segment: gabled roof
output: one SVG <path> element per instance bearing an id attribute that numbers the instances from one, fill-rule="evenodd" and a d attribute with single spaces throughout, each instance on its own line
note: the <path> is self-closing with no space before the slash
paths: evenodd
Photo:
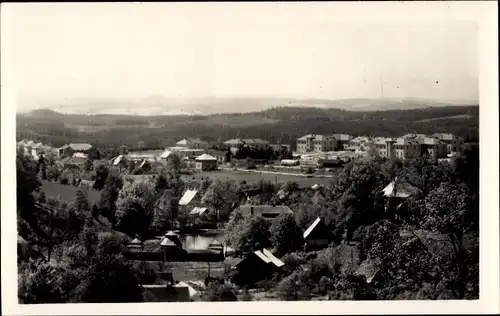
<path id="1" fill-rule="evenodd" d="M 421 138 L 417 140 L 420 144 L 431 145 L 438 145 L 440 144 L 445 145 L 446 143 L 441 140 L 438 139 L 434 137 L 424 137 L 426 138 Z"/>
<path id="2" fill-rule="evenodd" d="M 69 143 L 71 144 L 67 144 L 61 147 L 60 149 L 65 149 L 69 147 L 70 148 L 75 151 L 87 151 L 91 149 L 92 147 L 93 146 L 87 143 Z"/>
<path id="3" fill-rule="evenodd" d="M 142 244 L 142 241 L 137 238 L 135 238 L 128 244 Z"/>
<path id="4" fill-rule="evenodd" d="M 190 212 L 189 214 L 194 215 L 200 215 L 208 211 L 208 208 L 204 207 L 194 207 Z"/>
<path id="5" fill-rule="evenodd" d="M 460 139 L 461 138 L 453 134 L 449 133 L 434 133 L 433 136 L 439 139 L 446 140 Z"/>
<path id="6" fill-rule="evenodd" d="M 359 136 L 355 138 L 349 141 L 353 142 L 366 142 L 371 141 L 371 138 L 367 136 Z"/>
<path id="7" fill-rule="evenodd" d="M 124 156 L 122 155 L 120 155 L 113 160 L 113 165 L 117 165 L 122 161 L 124 161 Z"/>
<path id="8" fill-rule="evenodd" d="M 188 290 L 190 298 L 191 297 L 195 296 L 198 292 L 192 287 L 188 284 L 182 281 L 180 281 L 180 282 L 174 285 L 174 287 L 179 288 L 187 288 Z"/>
<path id="9" fill-rule="evenodd" d="M 327 136 L 319 134 L 308 134 L 306 135 L 301 137 L 296 140 L 305 140 L 312 139 L 316 140 L 321 141 L 325 140 L 329 138 L 333 138 L 333 136 Z"/>
<path id="10" fill-rule="evenodd" d="M 196 158 L 195 160 L 200 161 L 212 161 L 217 160 L 217 158 L 212 156 L 208 154 L 202 154 L 202 155 Z"/>
<path id="11" fill-rule="evenodd" d="M 192 143 L 203 144 L 208 144 L 207 142 L 202 140 L 198 138 L 184 138 L 176 143 L 176 145 L 182 146 L 186 146 L 192 144 Z"/>
<path id="12" fill-rule="evenodd" d="M 226 145 L 243 145 L 244 143 L 241 139 L 237 138 L 233 139 L 231 139 L 223 143 Z"/>
<path id="13" fill-rule="evenodd" d="M 318 217 L 316 219 L 308 228 L 303 234 L 303 237 L 306 238 L 307 238 L 320 222 L 322 218 Z"/>
<path id="14" fill-rule="evenodd" d="M 254 254 L 265 263 L 271 263 L 277 267 L 281 267 L 285 264 L 283 262 L 274 256 L 271 252 L 264 248 L 262 251 L 258 250 L 259 251 L 254 251 Z"/>
<path id="15" fill-rule="evenodd" d="M 275 215 L 277 216 L 281 214 L 293 214 L 292 210 L 287 206 L 283 205 L 276 206 L 268 205 L 257 205 L 243 204 L 245 205 L 240 205 L 239 208 L 242 212 L 245 215 L 250 216 L 252 212 L 252 208 L 253 210 L 253 215 L 256 216 L 261 216 L 266 217 L 266 215 Z"/>
<path id="16" fill-rule="evenodd" d="M 383 192 L 386 197 L 393 197 L 406 198 L 412 195 L 417 194 L 421 191 L 417 188 L 411 185 L 405 181 L 396 179 L 397 180 L 393 181 L 386 186 L 381 192 Z"/>
<path id="17" fill-rule="evenodd" d="M 199 192 L 196 190 L 187 190 L 183 195 L 180 200 L 179 203 L 179 205 L 188 205 L 193 199 L 197 194 Z"/>

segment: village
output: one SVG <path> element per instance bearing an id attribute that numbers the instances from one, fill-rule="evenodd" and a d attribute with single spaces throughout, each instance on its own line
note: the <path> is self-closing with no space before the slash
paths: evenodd
<path id="1" fill-rule="evenodd" d="M 221 209 L 208 201 L 213 192 L 203 187 L 203 180 L 222 174 L 240 173 L 240 188 L 234 201 L 228 208 L 233 219 L 236 213 L 247 219 L 259 218 L 269 223 L 288 215 L 295 216 L 297 212 L 282 202 L 292 193 L 286 186 L 300 177 L 312 178 L 313 184 L 302 188 L 315 196 L 315 192 L 322 191 L 329 182 L 318 182 L 323 178 L 331 182 L 335 170 L 341 170 L 347 163 L 365 159 L 405 160 L 421 157 L 436 161 L 449 161 L 463 150 L 463 140 L 451 134 L 438 133 L 433 135 L 409 134 L 396 138 L 369 137 L 338 134 L 328 136 L 311 134 L 298 138 L 293 153 L 290 145 L 273 144 L 261 139 L 232 139 L 221 144 L 211 145 L 199 139 L 182 139 L 173 146 L 165 149 L 145 150 L 124 150 L 121 154 L 110 159 L 101 159 L 98 149 L 89 144 L 69 144 L 56 148 L 32 141 L 23 140 L 17 143 L 18 153 L 28 156 L 42 166 L 50 156 L 59 170 L 59 179 L 52 177 L 52 181 L 96 191 L 97 180 L 82 175 L 103 165 L 118 171 L 123 178 L 132 181 L 154 181 L 159 169 L 175 168 L 189 179 L 193 175 L 202 176 L 196 181 L 190 181 L 180 198 L 177 207 L 184 218 L 183 224 L 171 225 L 168 230 L 158 235 L 131 235 L 124 254 L 129 259 L 151 267 L 158 276 L 154 284 L 140 284 L 149 301 L 187 301 L 200 300 L 200 295 L 211 281 L 226 282 L 222 275 L 231 275 L 230 282 L 240 286 L 239 295 L 249 295 L 248 288 L 257 296 L 262 283 L 270 279 L 284 269 L 285 264 L 273 250 L 274 245 L 270 244 L 248 252 L 242 257 L 227 242 L 227 220 L 219 220 Z M 330 247 L 336 238 L 321 216 L 313 216 L 301 233 L 300 250 L 311 255 L 320 250 Z M 360 242 L 348 237 L 354 233 L 346 228 L 342 235 L 344 241 L 340 246 L 355 268 L 354 275 L 362 275 L 369 285 L 376 276 L 378 269 L 373 260 L 363 259 L 357 250 Z M 296 176 L 283 183 L 273 199 L 264 204 L 260 203 L 263 191 L 252 185 L 244 173 L 251 176 L 253 171 L 261 173 L 260 186 L 264 182 L 261 174 Z M 421 190 L 396 177 L 379 192 L 390 204 L 403 204 L 407 198 L 421 194 Z M 72 180 L 61 180 L 65 170 L 69 170 L 73 176 Z M 192 269 L 202 277 L 193 278 L 186 270 Z M 218 181 L 230 179 L 219 177 Z M 185 268 L 190 265 L 196 268 Z"/>

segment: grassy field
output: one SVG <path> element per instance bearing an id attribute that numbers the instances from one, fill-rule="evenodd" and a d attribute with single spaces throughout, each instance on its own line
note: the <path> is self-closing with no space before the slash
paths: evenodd
<path id="1" fill-rule="evenodd" d="M 284 183 L 288 181 L 294 181 L 298 183 L 300 187 L 309 187 L 315 184 L 326 184 L 330 183 L 331 179 L 325 178 L 306 177 L 300 176 L 290 175 L 286 175 L 263 173 L 256 172 L 236 171 L 216 171 L 214 172 L 207 172 L 197 173 L 193 175 L 185 176 L 184 177 L 185 180 L 200 180 L 203 178 L 216 178 L 222 180 L 233 180 L 237 182 L 244 180 L 248 183 L 253 183 L 257 182 L 261 179 L 268 181 L 276 182 L 280 183 Z"/>
<path id="2" fill-rule="evenodd" d="M 76 198 L 77 191 L 80 189 L 87 192 L 89 200 L 90 205 L 97 202 L 100 197 L 100 193 L 96 191 L 83 188 L 75 187 L 71 185 L 64 185 L 57 183 L 46 181 L 42 181 L 42 189 L 47 197 L 56 198 L 69 202 L 74 201 Z"/>

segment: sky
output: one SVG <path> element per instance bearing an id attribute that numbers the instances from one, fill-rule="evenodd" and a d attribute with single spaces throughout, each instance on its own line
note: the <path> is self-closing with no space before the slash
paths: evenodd
<path id="1" fill-rule="evenodd" d="M 139 98 L 153 96 L 179 97 L 183 98 L 213 96 L 286 96 L 337 99 L 342 98 L 424 98 L 438 100 L 478 100 L 478 60 L 477 27 L 475 22 L 449 18 L 425 18 L 421 15 L 414 15 L 409 7 L 395 9 L 400 19 L 355 17 L 353 9 L 340 4 L 327 6 L 303 6 L 278 3 L 266 7 L 264 3 L 247 6 L 184 3 L 160 4 L 119 3 L 96 5 L 68 3 L 64 4 L 15 4 L 7 6 L 3 27 L 9 36 L 4 38 L 12 59 L 10 66 L 19 107 L 29 107 L 41 100 L 53 102 L 83 98 Z"/>

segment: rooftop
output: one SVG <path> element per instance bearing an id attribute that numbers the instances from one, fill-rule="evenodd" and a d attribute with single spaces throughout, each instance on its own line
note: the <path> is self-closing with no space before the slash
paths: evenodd
<path id="1" fill-rule="evenodd" d="M 252 205 L 246 204 L 238 206 L 244 215 L 251 216 L 253 210 L 253 216 L 261 216 L 265 218 L 273 218 L 278 216 L 282 214 L 293 214 L 292 210 L 287 206 L 282 205 L 278 206 L 266 205 Z"/>
<path id="2" fill-rule="evenodd" d="M 188 205 L 193 199 L 197 194 L 199 192 L 196 190 L 187 190 L 183 195 L 180 200 L 179 203 L 179 205 Z"/>
<path id="3" fill-rule="evenodd" d="M 323 135 L 319 134 L 308 134 L 306 135 L 301 137 L 296 140 L 307 140 L 311 139 L 321 141 L 325 140 L 330 137 Z"/>
<path id="4" fill-rule="evenodd" d="M 316 219 L 308 228 L 303 234 L 303 237 L 306 238 L 307 238 L 320 222 L 322 218 L 318 217 Z"/>
<path id="5" fill-rule="evenodd" d="M 393 181 L 386 186 L 382 191 L 386 197 L 393 197 L 406 198 L 412 195 L 417 194 L 421 191 L 417 188 L 411 185 L 407 182 L 403 180 L 401 180 L 395 179 L 397 180 Z"/>
<path id="6" fill-rule="evenodd" d="M 87 143 L 69 143 L 71 144 L 67 144 L 61 147 L 60 149 L 63 149 L 70 148 L 75 151 L 87 151 L 91 149 L 92 147 L 93 146 Z"/>
<path id="7" fill-rule="evenodd" d="M 195 160 L 200 161 L 213 161 L 217 160 L 217 158 L 212 156 L 208 154 L 202 154 L 202 155 L 196 158 Z"/>

